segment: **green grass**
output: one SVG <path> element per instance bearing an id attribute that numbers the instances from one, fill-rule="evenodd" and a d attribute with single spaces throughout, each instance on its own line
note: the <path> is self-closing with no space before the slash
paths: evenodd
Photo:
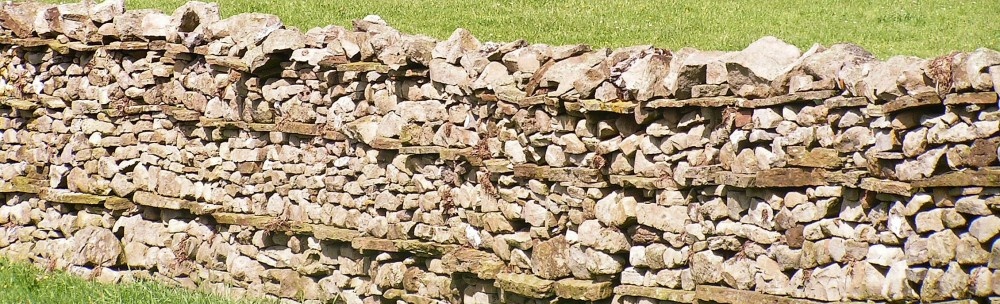
<path id="1" fill-rule="evenodd" d="M 45 272 L 33 266 L 0 259 L 0 303 L 33 303 L 58 304 L 99 303 L 106 304 L 117 303 L 162 304 L 179 303 L 214 304 L 233 303 L 250 304 L 271 302 L 249 301 L 236 302 L 205 293 L 183 290 L 152 282 L 125 283 L 114 285 L 96 283 L 62 272 Z"/>
<path id="2" fill-rule="evenodd" d="M 248 0 L 217 0 L 226 16 L 244 12 L 264 12 L 278 15 L 287 23 L 304 29 L 331 24 L 345 25 L 368 14 L 377 14 L 404 32 L 425 34 L 441 39 L 446 38 L 458 27 L 467 28 L 483 41 L 510 41 L 522 38 L 533 43 L 564 44 L 584 43 L 599 47 L 615 47 L 650 44 L 667 49 L 677 49 L 688 46 L 706 50 L 738 50 L 762 36 L 774 35 L 807 50 L 815 41 L 827 45 L 839 42 L 854 42 L 883 58 L 895 55 L 940 56 L 953 50 L 970 51 L 981 46 L 1000 50 L 1000 26 L 996 26 L 996 14 L 1000 12 L 1000 0 L 908 0 L 768 0 L 743 1 L 723 0 L 633 0 L 517 0 L 495 1 L 463 0 L 288 0 L 270 1 Z M 130 8 L 155 8 L 169 12 L 186 1 L 182 0 L 135 0 L 126 2 Z"/>

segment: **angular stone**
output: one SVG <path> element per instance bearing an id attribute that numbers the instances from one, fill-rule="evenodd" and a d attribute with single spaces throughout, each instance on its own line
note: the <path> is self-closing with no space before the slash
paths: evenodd
<path id="1" fill-rule="evenodd" d="M 992 215 L 993 213 L 987 205 L 985 200 L 975 196 L 961 198 L 955 201 L 955 211 L 965 214 L 978 215 L 983 216 L 988 215 Z"/>
<path id="2" fill-rule="evenodd" d="M 568 258 L 570 244 L 562 237 L 558 237 L 546 241 L 540 242 L 532 247 L 531 261 L 532 273 L 546 279 L 556 279 L 565 277 L 571 274 L 568 264 L 569 256 Z"/>
<path id="3" fill-rule="evenodd" d="M 907 181 L 915 180 L 931 176 L 937 168 L 939 162 L 947 150 L 943 147 L 930 150 L 921 155 L 914 160 L 908 160 L 896 165 L 896 175 L 900 180 Z"/>
<path id="4" fill-rule="evenodd" d="M 4 5 L 3 9 L 0 9 L 0 24 L 3 28 L 11 30 L 15 36 L 23 38 L 31 38 L 34 31 L 34 21 L 38 15 L 43 13 L 52 8 L 52 5 L 47 5 L 42 3 L 32 2 L 19 2 Z"/>
<path id="5" fill-rule="evenodd" d="M 898 261 L 891 265 L 886 275 L 886 278 L 882 286 L 882 296 L 887 300 L 910 300 L 917 299 L 918 295 L 915 290 L 911 287 L 910 283 L 907 278 L 907 272 L 909 268 L 906 261 Z"/>
<path id="6" fill-rule="evenodd" d="M 683 233 L 685 225 L 688 223 L 689 219 L 686 206 L 672 206 L 668 207 L 655 204 L 649 204 L 641 203 L 636 205 L 636 217 L 639 224 L 644 225 L 668 232 L 677 233 Z"/>
<path id="7" fill-rule="evenodd" d="M 275 30 L 263 40 L 261 47 L 264 54 L 272 54 L 281 52 L 285 53 L 289 53 L 294 50 L 302 48 L 305 46 L 305 39 L 302 33 L 298 30 L 280 29 Z"/>
<path id="8" fill-rule="evenodd" d="M 442 267 L 450 272 L 459 272 L 475 274 L 479 278 L 487 280 L 495 279 L 497 275 L 504 267 L 505 263 L 496 256 L 489 253 L 472 249 L 462 248 L 450 252 L 441 257 Z"/>
<path id="9" fill-rule="evenodd" d="M 930 265 L 936 267 L 947 265 L 955 259 L 955 250 L 960 240 L 951 230 L 944 230 L 931 235 L 928 242 L 928 254 Z"/>
<path id="10" fill-rule="evenodd" d="M 587 220 L 581 224 L 578 231 L 580 244 L 604 251 L 614 253 L 626 251 L 631 247 L 626 236 L 621 232 L 614 228 L 602 227 L 598 221 L 594 220 Z"/>
<path id="11" fill-rule="evenodd" d="M 692 275 L 696 283 L 700 284 L 709 283 L 717 283 L 722 280 L 721 272 L 723 265 L 723 258 L 710 251 L 702 251 L 694 254 L 690 263 L 691 267 Z"/>
<path id="12" fill-rule="evenodd" d="M 122 244 L 110 229 L 92 226 L 87 226 L 73 234 L 72 241 L 73 246 L 72 251 L 74 253 L 73 262 L 79 265 L 90 265 L 104 267 L 113 266 L 117 263 L 122 252 Z"/>
<path id="13" fill-rule="evenodd" d="M 742 290 L 751 290 L 755 285 L 755 277 L 759 271 L 756 265 L 756 263 L 748 259 L 732 259 L 723 263 L 722 268 L 722 277 L 724 282 L 730 286 Z"/>
<path id="14" fill-rule="evenodd" d="M 595 208 L 596 217 L 604 224 L 611 227 L 620 227 L 629 221 L 635 219 L 636 215 L 636 202 L 634 198 L 628 197 L 622 197 L 618 192 L 613 192 L 604 198 L 597 201 Z"/>
<path id="15" fill-rule="evenodd" d="M 766 87 L 770 91 L 770 82 L 779 77 L 787 67 L 800 57 L 801 51 L 796 47 L 773 37 L 764 37 L 751 44 L 745 49 L 732 55 L 725 59 L 726 69 L 729 73 L 728 82 L 736 92 L 744 91 L 743 87 Z M 770 94 L 758 94 L 758 97 L 765 97 Z"/>

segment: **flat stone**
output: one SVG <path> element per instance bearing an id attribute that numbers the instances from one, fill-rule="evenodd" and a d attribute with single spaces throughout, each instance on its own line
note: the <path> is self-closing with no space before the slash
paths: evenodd
<path id="1" fill-rule="evenodd" d="M 998 96 L 996 92 L 976 92 L 972 93 L 967 93 L 957 94 L 953 93 L 947 95 L 943 103 L 946 105 L 956 105 L 979 104 L 997 104 Z"/>
<path id="2" fill-rule="evenodd" d="M 823 101 L 825 106 L 830 109 L 844 108 L 857 107 L 867 106 L 869 102 L 867 98 L 861 97 L 854 97 L 836 96 Z"/>
<path id="3" fill-rule="evenodd" d="M 834 90 L 821 90 L 815 91 L 798 92 L 785 95 L 781 95 L 767 98 L 759 99 L 742 100 L 735 105 L 744 108 L 760 108 L 792 103 L 801 102 L 823 100 L 836 96 L 838 92 Z"/>
<path id="4" fill-rule="evenodd" d="M 675 99 L 659 99 L 648 101 L 644 106 L 648 108 L 675 108 L 698 107 L 716 108 L 723 107 L 733 106 L 738 103 L 747 101 L 743 98 L 726 96 L 719 96 L 717 97 L 703 97 L 679 100 Z"/>
<path id="5" fill-rule="evenodd" d="M 757 173 L 755 177 L 753 185 L 758 188 L 781 187 L 794 187 L 821 186 L 829 184 L 828 183 L 821 170 L 816 170 L 789 168 L 778 168 L 776 169 L 764 170 Z"/>
<path id="6" fill-rule="evenodd" d="M 894 100 L 882 105 L 882 113 L 892 113 L 913 108 L 934 105 L 941 105 L 942 101 L 938 95 L 931 92 L 923 93 L 914 96 L 902 96 Z"/>
<path id="7" fill-rule="evenodd" d="M 555 295 L 560 298 L 587 301 L 596 301 L 612 297 L 613 287 L 611 282 L 598 282 L 590 280 L 581 280 L 570 278 L 556 281 L 554 287 Z"/>
<path id="8" fill-rule="evenodd" d="M 863 178 L 861 181 L 860 188 L 873 192 L 894 194 L 906 197 L 912 196 L 916 190 L 910 183 L 888 180 L 882 180 L 874 178 Z"/>
<path id="9" fill-rule="evenodd" d="M 630 296 L 647 298 L 680 303 L 695 303 L 696 299 L 695 291 L 680 290 L 665 288 L 628 285 L 619 285 L 614 288 L 614 294 L 621 296 Z"/>
<path id="10" fill-rule="evenodd" d="M 968 186 L 991 187 L 995 187 L 1000 186 L 1000 169 L 992 168 L 983 168 L 976 170 L 969 170 L 955 171 L 936 175 L 925 179 L 913 181 L 912 186 L 916 188 L 935 187 L 964 187 Z"/>
<path id="11" fill-rule="evenodd" d="M 633 188 L 653 190 L 666 189 L 679 189 L 679 185 L 672 179 L 669 179 L 657 177 L 647 177 L 627 175 L 611 175 L 609 178 L 609 183 L 626 188 Z"/>
<path id="12" fill-rule="evenodd" d="M 623 114 L 632 114 L 636 107 L 636 104 L 632 102 L 619 100 L 613 101 L 605 101 L 588 99 L 586 100 L 580 100 L 576 102 L 566 102 L 564 105 L 568 111 L 585 113 L 590 112 L 603 112 Z"/>
<path id="13" fill-rule="evenodd" d="M 843 160 L 835 149 L 817 148 L 810 149 L 800 146 L 787 147 L 786 154 L 788 165 L 795 166 L 830 169 L 839 168 L 843 165 Z"/>
<path id="14" fill-rule="evenodd" d="M 502 290 L 531 298 L 538 298 L 536 299 L 547 298 L 553 294 L 553 289 L 554 281 L 542 279 L 532 275 L 528 274 L 497 273 L 494 285 Z"/>
<path id="15" fill-rule="evenodd" d="M 702 301 L 720 303 L 731 303 L 735 304 L 742 303 L 760 303 L 783 304 L 813 304 L 818 303 L 813 301 L 788 297 L 769 295 L 753 291 L 747 291 L 732 289 L 723 287 L 704 285 L 698 285 L 695 291 L 698 302 Z"/>
<path id="16" fill-rule="evenodd" d="M 496 279 L 498 273 L 507 265 L 495 255 L 485 252 L 473 249 L 465 248 L 461 248 L 443 255 L 442 260 L 443 268 L 449 272 L 458 272 L 474 274 L 481 279 L 488 280 Z"/>
<path id="17" fill-rule="evenodd" d="M 598 169 L 586 168 L 554 168 L 546 166 L 541 166 L 529 164 L 514 165 L 514 177 L 536 179 L 562 182 L 575 181 L 579 181 L 587 183 L 599 182 L 603 180 L 603 175 Z"/>

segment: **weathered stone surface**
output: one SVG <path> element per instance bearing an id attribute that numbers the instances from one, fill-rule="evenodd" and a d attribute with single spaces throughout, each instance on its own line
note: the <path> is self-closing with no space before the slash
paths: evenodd
<path id="1" fill-rule="evenodd" d="M 741 92 L 754 92 L 753 87 L 760 86 L 770 90 L 770 82 L 782 74 L 783 70 L 794 62 L 801 54 L 798 48 L 773 37 L 764 37 L 751 44 L 745 49 L 730 56 L 724 60 L 728 73 L 728 82 L 739 95 L 746 96 L 766 97 L 770 94 L 741 94 Z"/>
<path id="2" fill-rule="evenodd" d="M 17 37 L 25 38 L 32 37 L 34 30 L 34 21 L 39 14 L 42 14 L 53 6 L 34 2 L 17 2 L 19 3 L 6 5 L 0 11 L 0 24 L 3 28 L 11 30 Z"/>
<path id="3" fill-rule="evenodd" d="M 805 167 L 824 168 L 831 169 L 840 167 L 843 163 L 843 161 L 836 150 L 831 149 L 817 148 L 807 150 L 805 147 L 797 146 L 788 147 L 786 151 L 788 165 Z"/>
<path id="4" fill-rule="evenodd" d="M 555 282 L 554 289 L 555 295 L 560 298 L 587 301 L 595 301 L 605 299 L 611 297 L 613 289 L 612 282 L 598 282 L 587 280 L 579 280 L 570 278 L 561 280 Z"/>
<path id="5" fill-rule="evenodd" d="M 676 233 L 682 233 L 688 221 L 687 207 L 681 206 L 673 206 L 667 207 L 654 204 L 636 204 L 636 215 L 639 224 L 649 226 L 664 231 Z"/>
<path id="6" fill-rule="evenodd" d="M 558 46 L 481 42 L 463 29 L 444 41 L 401 33 L 377 16 L 368 16 L 346 28 L 331 26 L 302 33 L 270 15 L 244 14 L 219 21 L 217 5 L 192 1 L 169 16 L 152 10 L 126 11 L 121 0 L 96 4 L 0 4 L 0 49 L 0 97 L 0 127 L 0 255 L 114 281 L 152 275 L 185 286 L 305 302 L 536 302 L 553 300 L 631 302 L 930 302 L 997 295 L 1000 252 L 996 167 L 1000 115 L 996 108 L 1000 58 L 992 51 L 959 52 L 931 60 L 899 56 L 883 63 L 854 45 L 815 46 L 806 52 L 768 37 L 739 52 L 667 51 L 648 46 L 596 50 L 584 45 Z"/>
<path id="7" fill-rule="evenodd" d="M 931 235 L 928 242 L 928 255 L 931 265 L 936 267 L 946 265 L 955 258 L 955 250 L 960 239 L 950 230 L 945 230 Z"/>
<path id="8" fill-rule="evenodd" d="M 722 276 L 723 258 L 710 251 L 703 251 L 694 254 L 690 263 L 691 267 L 692 275 L 695 281 L 700 284 L 709 283 L 716 283 L 722 280 Z"/>
<path id="9" fill-rule="evenodd" d="M 494 279 L 503 268 L 505 264 L 499 258 L 492 254 L 472 249 L 463 248 L 455 250 L 444 255 L 441 260 L 444 268 L 450 272 L 461 272 L 474 274 L 481 279 Z"/>
<path id="10" fill-rule="evenodd" d="M 1000 217 L 993 215 L 980 217 L 972 221 L 968 228 L 970 235 L 976 238 L 982 243 L 986 243 L 994 237 L 998 233 L 1000 233 Z"/>
<path id="11" fill-rule="evenodd" d="M 553 294 L 553 286 L 555 282 L 548 280 L 541 279 L 532 275 L 504 273 L 500 273 L 496 275 L 495 286 L 504 290 L 532 298 L 545 298 Z"/>
<path id="12" fill-rule="evenodd" d="M 604 227 L 596 220 L 589 220 L 583 222 L 580 226 L 578 231 L 580 243 L 597 249 L 614 253 L 619 252 L 626 251 L 631 247 L 625 235 L 621 232 L 614 228 Z"/>
<path id="13" fill-rule="evenodd" d="M 568 258 L 570 244 L 565 239 L 560 237 L 551 239 L 537 244 L 532 247 L 531 262 L 533 273 L 544 279 L 556 279 L 565 277 L 571 274 L 568 264 Z"/>
<path id="14" fill-rule="evenodd" d="M 74 233 L 72 238 L 73 242 L 69 253 L 73 255 L 73 262 L 79 265 L 108 266 L 115 265 L 122 253 L 122 245 L 118 238 L 109 229 L 93 226 L 88 226 Z"/>

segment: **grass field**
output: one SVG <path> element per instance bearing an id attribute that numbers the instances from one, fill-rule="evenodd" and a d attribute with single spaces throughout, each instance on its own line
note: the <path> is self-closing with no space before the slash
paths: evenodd
<path id="1" fill-rule="evenodd" d="M 979 47 L 1000 48 L 1000 26 L 996 26 L 996 14 L 1000 12 L 1000 0 L 860 0 L 854 1 L 832 0 L 757 0 L 753 1 L 707 0 L 696 1 L 682 0 L 516 0 L 494 1 L 470 0 L 292 0 L 270 1 L 248 0 L 218 0 L 225 16 L 251 11 L 277 14 L 287 23 L 304 29 L 331 24 L 345 25 L 368 14 L 378 14 L 394 26 L 408 33 L 422 33 L 441 39 L 447 37 L 457 27 L 467 28 L 483 41 L 509 41 L 522 38 L 532 42 L 555 44 L 585 43 L 600 47 L 614 47 L 649 44 L 671 49 L 689 46 L 701 49 L 736 50 L 765 35 L 777 36 L 806 50 L 814 41 L 827 45 L 839 42 L 855 42 L 883 58 L 899 54 L 933 57 L 955 50 L 969 51 Z M 169 12 L 186 1 L 182 0 L 127 0 L 129 8 L 156 8 Z"/>
<path id="2" fill-rule="evenodd" d="M 188 303 L 201 304 L 261 304 L 270 302 L 251 301 L 237 302 L 206 294 L 167 287 L 161 284 L 148 282 L 111 285 L 90 282 L 69 274 L 58 272 L 47 273 L 33 266 L 0 259 L 0 303 L 18 303 L 73 304 L 82 303 L 105 304 L 119 303 L 154 304 Z"/>

